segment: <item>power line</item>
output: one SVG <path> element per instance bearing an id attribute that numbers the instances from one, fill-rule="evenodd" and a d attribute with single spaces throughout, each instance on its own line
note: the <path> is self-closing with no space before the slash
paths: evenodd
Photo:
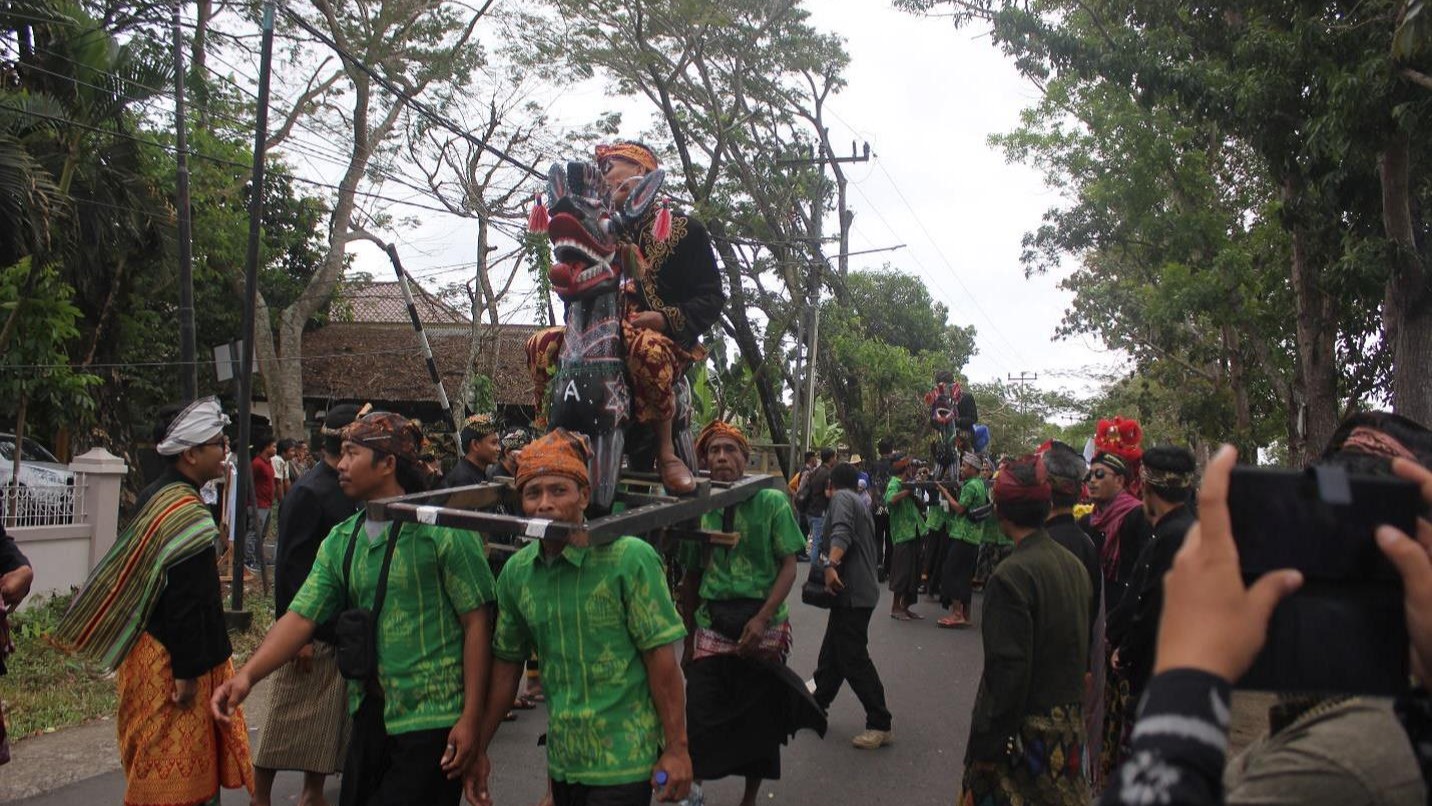
<path id="1" fill-rule="evenodd" d="M 878 167 L 910 213 L 912 218 L 945 264 L 954 280 L 969 296 L 970 301 L 990 325 L 995 334 L 1007 344 L 1021 363 L 1027 363 L 1015 345 L 1000 331 L 993 318 L 986 313 L 973 293 L 960 277 L 948 259 L 898 185 L 881 163 Z"/>

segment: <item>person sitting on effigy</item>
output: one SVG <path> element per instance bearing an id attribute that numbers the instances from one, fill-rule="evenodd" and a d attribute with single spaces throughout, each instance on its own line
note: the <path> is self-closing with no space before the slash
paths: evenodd
<path id="1" fill-rule="evenodd" d="M 708 233 L 698 220 L 682 213 L 670 213 L 669 233 L 657 224 L 663 213 L 654 206 L 633 226 L 616 232 L 619 243 L 637 247 L 641 257 L 638 277 L 625 277 L 626 316 L 622 326 L 627 372 L 632 386 L 633 410 L 636 422 L 652 427 L 657 445 L 656 465 L 664 486 L 672 493 L 685 494 L 695 489 L 695 478 L 676 454 L 672 437 L 672 423 L 676 408 L 673 387 L 683 371 L 706 354 L 698 339 L 718 320 L 726 298 Z M 658 160 L 649 147 L 632 141 L 597 147 L 595 155 L 612 209 L 618 209 L 642 177 L 658 168 Z M 538 415 L 545 418 L 546 390 L 564 340 L 564 327 L 541 330 L 527 342 L 528 367 L 533 377 Z"/>

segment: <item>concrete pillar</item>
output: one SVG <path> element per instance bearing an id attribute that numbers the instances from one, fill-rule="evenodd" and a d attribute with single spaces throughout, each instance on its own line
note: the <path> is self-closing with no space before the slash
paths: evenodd
<path id="1" fill-rule="evenodd" d="M 122 483 L 128 469 L 125 461 L 98 446 L 73 459 L 68 468 L 76 473 L 76 478 L 77 494 L 82 495 L 84 520 L 91 528 L 89 567 L 93 568 L 116 541 L 118 533 L 120 495 Z"/>

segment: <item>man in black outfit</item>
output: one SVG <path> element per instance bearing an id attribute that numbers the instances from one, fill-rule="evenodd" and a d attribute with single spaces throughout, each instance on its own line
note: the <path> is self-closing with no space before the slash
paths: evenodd
<path id="1" fill-rule="evenodd" d="M 873 519 L 878 556 L 876 564 L 878 581 L 883 583 L 888 578 L 891 549 L 888 509 L 884 501 L 884 492 L 892 475 L 891 460 L 893 445 L 889 439 L 882 439 L 877 442 L 878 458 L 872 467 L 871 478 L 869 488 L 872 492 Z"/>
<path id="2" fill-rule="evenodd" d="M 1102 577 L 1098 552 L 1091 537 L 1079 526 L 1073 515 L 1073 508 L 1079 501 L 1082 482 L 1087 472 L 1087 464 L 1081 455 L 1067 444 L 1055 441 L 1042 456 L 1052 489 L 1052 511 L 1044 527 L 1051 538 L 1077 558 L 1089 574 L 1092 592 L 1089 623 L 1091 630 L 1095 628 L 1102 602 Z"/>
<path id="3" fill-rule="evenodd" d="M 1114 648 L 1115 667 L 1129 681 L 1131 702 L 1137 702 L 1152 672 L 1158 629 L 1163 603 L 1163 581 L 1196 518 L 1188 505 L 1193 488 L 1196 465 L 1192 452 L 1179 446 L 1163 445 L 1145 451 L 1142 467 L 1144 513 L 1153 525 L 1153 537 L 1140 555 L 1123 600 L 1108 616 L 1108 638 Z"/>
<path id="4" fill-rule="evenodd" d="M 501 450 L 501 444 L 496 423 L 490 414 L 476 414 L 467 418 L 460 433 L 460 438 L 466 452 L 445 476 L 442 485 L 446 489 L 485 483 L 488 479 L 491 466 L 497 463 Z"/>

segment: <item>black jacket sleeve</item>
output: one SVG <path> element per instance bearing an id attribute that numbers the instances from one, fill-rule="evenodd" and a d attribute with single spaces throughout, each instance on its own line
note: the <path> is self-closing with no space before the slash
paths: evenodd
<path id="1" fill-rule="evenodd" d="M 275 619 L 281 618 L 305 580 L 314 561 L 321 538 L 315 541 L 313 535 L 323 515 L 322 505 L 306 486 L 298 485 L 293 488 L 280 507 L 275 564 Z"/>
<path id="2" fill-rule="evenodd" d="M 1108 784 L 1100 800 L 1101 806 L 1131 806 L 1155 803 L 1173 806 L 1216 806 L 1224 803 L 1222 775 L 1226 758 L 1230 711 L 1230 689 L 1226 681 L 1203 671 L 1180 669 L 1162 673 L 1151 681 L 1133 734 L 1132 752 Z"/>
<path id="3" fill-rule="evenodd" d="M 0 523 L 0 575 L 6 574 L 18 568 L 31 565 L 28 558 L 20 551 L 16 542 L 13 538 L 6 534 L 2 523 Z"/>
<path id="4" fill-rule="evenodd" d="M 966 758 L 973 761 L 996 761 L 1007 756 L 1009 742 L 1019 729 L 1031 680 L 1034 648 L 1034 616 L 1027 598 L 997 575 L 987 582 L 981 630 L 986 664 L 971 718 L 971 732 Z"/>
<path id="5" fill-rule="evenodd" d="M 194 679 L 230 658 L 232 651 L 225 625 L 214 550 L 210 548 L 175 565 L 168 571 L 167 582 L 148 624 L 147 630 L 165 646 L 171 657 L 171 669 L 176 679 Z"/>
<path id="6" fill-rule="evenodd" d="M 662 313 L 668 323 L 668 331 L 673 340 L 685 347 L 692 347 L 718 320 L 726 300 L 720 272 L 707 230 L 699 221 L 691 217 L 675 216 L 671 238 L 677 239 L 670 252 L 657 268 L 656 295 L 647 289 L 647 302 L 652 309 Z"/>

